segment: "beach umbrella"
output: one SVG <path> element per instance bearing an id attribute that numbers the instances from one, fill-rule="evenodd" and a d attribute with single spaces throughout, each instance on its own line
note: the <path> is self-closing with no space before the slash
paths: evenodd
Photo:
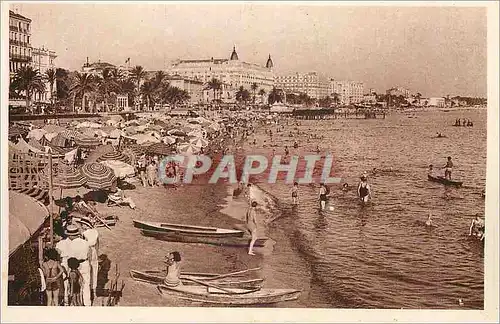
<path id="1" fill-rule="evenodd" d="M 221 130 L 219 129 L 221 128 L 220 125 L 217 123 L 213 123 L 209 125 L 209 128 L 214 130 L 215 131 Z"/>
<path id="2" fill-rule="evenodd" d="M 29 145 L 36 149 L 41 151 L 45 151 L 45 149 L 44 145 L 40 144 L 40 142 L 33 138 L 30 138 L 28 142 Z"/>
<path id="3" fill-rule="evenodd" d="M 117 178 L 122 178 L 135 175 L 135 170 L 133 166 L 129 164 L 122 161 L 114 160 L 107 160 L 99 162 L 113 170 L 114 173 Z"/>
<path id="4" fill-rule="evenodd" d="M 83 174 L 81 170 L 73 167 L 69 165 L 62 163 L 56 164 L 58 165 L 53 165 L 52 172 L 52 178 L 53 186 L 63 189 L 78 188 L 86 184 L 87 178 Z M 49 168 L 47 164 L 40 174 L 40 178 L 44 181 L 48 183 L 49 181 Z"/>
<path id="5" fill-rule="evenodd" d="M 113 160 L 120 161 L 126 163 L 130 163 L 130 158 L 124 154 L 120 152 L 116 151 L 112 151 L 114 152 L 108 152 L 100 156 L 97 160 L 97 162 L 100 162 L 108 160 Z"/>
<path id="6" fill-rule="evenodd" d="M 66 129 L 59 133 L 59 135 L 63 136 L 69 139 L 74 139 L 74 138 L 82 135 L 82 134 L 74 130 Z"/>
<path id="7" fill-rule="evenodd" d="M 26 134 L 28 134 L 29 131 L 26 128 L 18 126 L 13 126 L 9 127 L 9 137 L 16 136 L 20 136 Z"/>
<path id="8" fill-rule="evenodd" d="M 160 133 L 156 131 L 149 131 L 145 133 L 145 135 L 154 137 L 160 139 L 162 137 Z"/>
<path id="9" fill-rule="evenodd" d="M 200 124 L 201 122 L 196 118 L 188 118 L 187 121 L 188 123 L 193 124 Z"/>
<path id="10" fill-rule="evenodd" d="M 50 141 L 58 135 L 58 133 L 46 133 L 42 136 L 45 138 L 50 142 Z"/>
<path id="11" fill-rule="evenodd" d="M 125 122 L 125 125 L 128 126 L 139 126 L 140 124 L 138 120 L 137 119 L 133 119 L 135 120 L 132 120 Z"/>
<path id="12" fill-rule="evenodd" d="M 176 137 L 170 136 L 166 136 L 162 138 L 162 142 L 166 144 L 175 144 L 177 140 Z"/>
<path id="13" fill-rule="evenodd" d="M 167 128 L 169 126 L 168 123 L 164 122 L 166 121 L 159 120 L 155 120 L 154 123 L 154 125 L 158 126 L 162 128 Z"/>
<path id="14" fill-rule="evenodd" d="M 48 133 L 60 133 L 65 130 L 65 128 L 61 126 L 55 125 L 47 125 L 43 127 L 43 131 L 44 130 Z"/>
<path id="15" fill-rule="evenodd" d="M 87 147 L 89 148 L 98 146 L 101 144 L 101 140 L 95 137 L 86 137 L 82 136 L 80 137 L 76 137 L 74 140 L 76 145 L 82 147 Z"/>
<path id="16" fill-rule="evenodd" d="M 139 134 L 131 136 L 132 139 L 136 140 L 136 143 L 139 144 L 153 143 L 157 143 L 161 142 L 160 139 L 156 138 L 156 137 L 143 134 Z"/>
<path id="17" fill-rule="evenodd" d="M 94 162 L 83 165 L 82 170 L 83 175 L 87 178 L 86 186 L 95 189 L 104 189 L 112 187 L 115 181 L 116 181 L 116 177 L 113 170 L 103 164 Z"/>
<path id="18" fill-rule="evenodd" d="M 199 138 L 193 138 L 189 140 L 189 144 L 190 143 L 198 147 L 204 147 L 208 146 L 209 143 L 208 140 L 204 139 L 205 138 L 201 138 L 197 137 Z"/>
<path id="19" fill-rule="evenodd" d="M 147 152 L 145 147 L 138 144 L 133 144 L 125 148 L 131 151 L 137 156 L 141 155 Z"/>
<path id="20" fill-rule="evenodd" d="M 199 152 L 201 148 L 191 143 L 183 143 L 179 145 L 178 145 L 177 149 L 180 154 L 191 155 Z"/>
<path id="21" fill-rule="evenodd" d="M 60 134 L 59 134 L 51 140 L 50 143 L 51 144 L 54 146 L 59 147 L 66 147 L 66 146 L 68 139 Z"/>
<path id="22" fill-rule="evenodd" d="M 181 130 L 175 128 L 173 129 L 172 129 L 168 131 L 167 132 L 168 135 L 185 136 L 187 135 L 187 133 Z"/>
<path id="23" fill-rule="evenodd" d="M 150 154 L 164 155 L 168 155 L 172 154 L 173 150 L 170 145 L 168 145 L 164 143 L 155 143 L 147 147 L 146 152 Z"/>
<path id="24" fill-rule="evenodd" d="M 47 132 L 45 130 L 41 129 L 33 129 L 28 133 L 27 138 L 33 138 L 37 140 L 40 140 Z"/>
<path id="25" fill-rule="evenodd" d="M 77 126 L 76 124 L 76 128 L 98 128 L 102 127 L 102 124 L 97 123 L 93 122 L 86 121 L 81 123 L 80 122 Z"/>
<path id="26" fill-rule="evenodd" d="M 129 126 L 124 129 L 124 130 L 127 135 L 134 135 L 138 133 L 137 128 L 136 126 Z"/>
<path id="27" fill-rule="evenodd" d="M 186 135 L 193 137 L 204 137 L 204 134 L 202 130 L 194 130 L 190 132 Z"/>

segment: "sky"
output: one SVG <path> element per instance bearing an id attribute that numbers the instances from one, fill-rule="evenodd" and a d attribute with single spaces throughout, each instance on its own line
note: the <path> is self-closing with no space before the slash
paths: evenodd
<path id="1" fill-rule="evenodd" d="M 90 62 L 101 61 L 121 65 L 130 56 L 130 65 L 142 65 L 148 70 L 166 69 L 174 59 L 229 58 L 234 45 L 240 60 L 265 65 L 268 55 L 272 56 L 276 75 L 315 71 L 329 78 L 365 82 L 365 93 L 371 87 L 380 93 L 392 87 L 404 87 L 427 96 L 465 95 L 487 97 L 487 31 L 486 8 L 448 7 L 398 7 L 390 6 L 352 7 L 321 3 L 310 4 L 286 3 L 135 3 L 123 4 L 11 3 L 11 8 L 32 20 L 32 45 L 49 48 L 57 52 L 56 66 L 79 71 L 88 56 Z"/>

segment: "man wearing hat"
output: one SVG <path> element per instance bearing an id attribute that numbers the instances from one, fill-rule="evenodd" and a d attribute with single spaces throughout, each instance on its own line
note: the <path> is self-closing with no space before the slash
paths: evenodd
<path id="1" fill-rule="evenodd" d="M 80 263 L 79 270 L 83 278 L 82 292 L 84 305 L 87 306 L 91 306 L 90 291 L 90 267 L 89 262 L 90 246 L 88 242 L 81 238 L 81 230 L 75 225 L 71 224 L 66 227 L 65 234 L 67 238 L 57 243 L 56 247 L 60 252 L 62 259 L 62 265 L 69 274 L 68 259 L 71 258 L 76 258 Z M 68 300 L 68 282 L 65 280 L 65 304 Z"/>

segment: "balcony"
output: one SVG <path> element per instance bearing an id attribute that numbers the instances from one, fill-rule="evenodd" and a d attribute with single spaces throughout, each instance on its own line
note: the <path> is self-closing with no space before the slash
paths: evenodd
<path id="1" fill-rule="evenodd" d="M 14 61 L 23 62 L 30 62 L 32 61 L 32 57 L 24 55 L 14 54 L 10 54 L 10 60 Z"/>
<path id="2" fill-rule="evenodd" d="M 16 26 L 9 26 L 9 30 L 11 31 L 15 31 L 18 32 L 19 30 L 20 29 Z"/>
<path id="3" fill-rule="evenodd" d="M 12 45 L 16 45 L 24 47 L 28 47 L 30 45 L 26 42 L 24 42 L 17 40 L 9 39 L 9 44 Z"/>

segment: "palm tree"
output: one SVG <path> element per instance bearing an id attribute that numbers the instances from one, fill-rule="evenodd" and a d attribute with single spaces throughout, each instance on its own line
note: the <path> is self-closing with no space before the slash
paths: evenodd
<path id="1" fill-rule="evenodd" d="M 258 94 L 259 94 L 260 97 L 261 95 L 261 103 L 264 104 L 264 96 L 266 93 L 267 92 L 263 89 L 260 89 Z"/>
<path id="2" fill-rule="evenodd" d="M 251 84 L 251 89 L 253 93 L 253 104 L 255 104 L 255 101 L 256 91 L 258 88 L 257 82 L 256 84 L 255 82 Z"/>
<path id="3" fill-rule="evenodd" d="M 95 90 L 95 79 L 92 74 L 82 73 L 76 72 L 75 80 L 70 90 L 75 96 L 75 100 L 77 95 L 82 95 L 82 109 L 86 110 L 85 107 L 85 95 Z"/>
<path id="4" fill-rule="evenodd" d="M 49 82 L 50 88 L 50 95 L 51 103 L 54 104 L 54 90 L 53 92 L 54 83 L 56 82 L 57 78 L 56 71 L 53 69 L 48 69 L 45 73 L 45 77 L 48 82 Z"/>
<path id="5" fill-rule="evenodd" d="M 182 103 L 188 100 L 189 100 L 190 97 L 187 91 L 183 90 L 180 89 L 176 87 L 168 86 L 168 88 L 163 93 L 163 99 L 170 104 L 175 107 L 178 103 Z"/>
<path id="6" fill-rule="evenodd" d="M 243 102 L 246 104 L 249 99 L 250 99 L 250 92 L 242 86 L 241 85 L 236 94 L 236 100 L 239 102 Z"/>
<path id="7" fill-rule="evenodd" d="M 277 89 L 274 86 L 269 95 L 268 100 L 269 103 L 272 104 L 276 102 L 282 102 L 283 100 L 283 98 L 282 91 Z"/>
<path id="8" fill-rule="evenodd" d="M 155 80 L 146 80 L 142 85 L 140 89 L 140 93 L 141 93 L 143 98 L 146 99 L 147 105 L 147 109 L 148 111 L 151 107 L 151 103 L 154 103 L 153 96 L 157 88 Z"/>
<path id="9" fill-rule="evenodd" d="M 160 70 L 161 71 L 157 71 L 154 78 L 154 83 L 156 87 L 159 87 L 162 83 L 166 76 L 165 72 Z"/>
<path id="10" fill-rule="evenodd" d="M 335 92 L 335 93 L 332 94 L 333 99 L 332 97 L 334 104 L 335 102 L 335 106 L 336 104 L 337 106 L 340 101 L 340 96 L 339 94 Z"/>
<path id="11" fill-rule="evenodd" d="M 107 111 L 108 105 L 107 100 L 111 91 L 117 91 L 119 87 L 118 83 L 115 77 L 117 74 L 117 72 L 114 72 L 115 69 L 105 68 L 102 73 L 102 77 L 98 78 L 95 79 L 100 91 L 104 97 L 104 101 L 105 111 Z"/>
<path id="12" fill-rule="evenodd" d="M 24 91 L 26 100 L 26 108 L 29 112 L 30 108 L 30 103 L 31 95 L 35 92 L 40 92 L 44 90 L 45 86 L 43 82 L 43 78 L 39 71 L 34 69 L 30 66 L 22 66 L 16 73 L 12 82 L 12 87 L 18 91 Z"/>
<path id="13" fill-rule="evenodd" d="M 136 81 L 136 90 L 139 95 L 140 89 L 140 83 L 143 78 L 144 78 L 146 73 L 145 72 L 144 68 L 141 66 L 138 65 L 134 67 L 130 73 L 131 74 L 131 78 Z"/>
<path id="14" fill-rule="evenodd" d="M 208 89 L 212 89 L 213 91 L 214 98 L 214 102 L 216 102 L 216 92 L 220 91 L 221 87 L 222 89 L 222 84 L 218 79 L 214 78 L 212 78 L 208 83 Z"/>

